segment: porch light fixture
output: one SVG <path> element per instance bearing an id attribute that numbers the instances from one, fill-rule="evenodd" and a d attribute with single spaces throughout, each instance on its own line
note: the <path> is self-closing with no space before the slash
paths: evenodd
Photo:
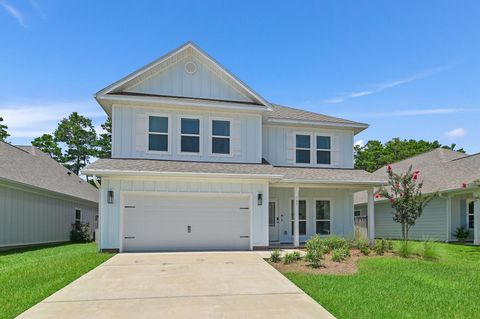
<path id="1" fill-rule="evenodd" d="M 258 206 L 262 206 L 263 202 L 263 197 L 262 193 L 258 193 L 257 196 L 257 202 Z"/>
<path id="2" fill-rule="evenodd" d="M 114 198 L 114 194 L 113 190 L 109 190 L 107 193 L 107 200 L 108 204 L 113 204 Z"/>

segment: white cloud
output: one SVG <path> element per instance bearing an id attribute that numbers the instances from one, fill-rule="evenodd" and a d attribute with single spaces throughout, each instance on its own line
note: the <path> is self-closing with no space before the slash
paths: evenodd
<path id="1" fill-rule="evenodd" d="M 364 145 L 365 144 L 363 139 L 361 139 L 357 141 L 354 143 L 354 146 L 358 146 L 363 147 Z"/>
<path id="2" fill-rule="evenodd" d="M 449 64 L 433 68 L 426 71 L 420 72 L 409 77 L 403 79 L 386 82 L 375 85 L 372 90 L 367 90 L 356 92 L 352 92 L 344 94 L 343 95 L 324 100 L 323 103 L 341 103 L 349 99 L 354 98 L 366 96 L 381 92 L 387 89 L 393 88 L 408 83 L 440 73 L 449 69 L 453 67 L 453 64 Z"/>
<path id="3" fill-rule="evenodd" d="M 46 15 L 40 5 L 38 1 L 34 0 L 30 0 L 30 3 L 35 9 L 39 15 L 43 20 L 46 20 Z"/>
<path id="4" fill-rule="evenodd" d="M 27 27 L 23 14 L 16 8 L 4 1 L 0 1 L 0 5 L 14 18 L 15 18 L 20 25 L 25 28 Z"/>
<path id="5" fill-rule="evenodd" d="M 445 135 L 446 136 L 451 138 L 462 137 L 466 135 L 466 130 L 463 128 L 456 128 L 452 130 L 446 132 Z"/>

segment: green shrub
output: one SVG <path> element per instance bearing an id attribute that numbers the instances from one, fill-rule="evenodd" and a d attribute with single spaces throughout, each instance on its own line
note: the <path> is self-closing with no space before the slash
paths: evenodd
<path id="1" fill-rule="evenodd" d="M 300 260 L 301 259 L 301 255 L 299 251 L 293 251 L 292 254 L 296 259 L 296 260 Z"/>
<path id="2" fill-rule="evenodd" d="M 333 249 L 331 253 L 332 253 L 332 260 L 335 262 L 339 262 L 343 261 L 348 257 L 350 256 L 350 252 L 348 248 L 342 247 L 334 249 Z"/>
<path id="3" fill-rule="evenodd" d="M 348 241 L 344 238 L 337 236 L 329 236 L 324 239 L 323 240 L 323 244 L 326 248 L 325 252 L 330 252 L 335 249 L 342 248 L 347 248 L 348 250 L 349 245 Z"/>
<path id="4" fill-rule="evenodd" d="M 281 259 L 281 254 L 279 249 L 274 249 L 273 251 L 272 249 L 269 260 L 274 263 L 276 263 L 280 261 Z"/>
<path id="5" fill-rule="evenodd" d="M 358 248 L 363 255 L 369 255 L 371 250 L 370 248 L 370 244 L 369 244 L 368 240 L 364 239 L 361 239 L 356 242 L 356 248 Z"/>
<path id="6" fill-rule="evenodd" d="M 434 260 L 438 259 L 438 255 L 437 248 L 434 242 L 428 239 L 427 239 L 422 242 L 422 249 L 421 247 L 420 253 L 421 257 L 426 260 Z"/>
<path id="7" fill-rule="evenodd" d="M 72 224 L 73 229 L 71 230 L 70 235 L 70 241 L 76 243 L 86 243 L 91 241 L 89 224 L 87 223 L 80 223 L 78 224 Z"/>
<path id="8" fill-rule="evenodd" d="M 283 260 L 284 264 L 290 264 L 298 261 L 299 257 L 299 253 L 297 252 L 293 252 L 289 253 L 286 253 L 283 258 Z"/>
<path id="9" fill-rule="evenodd" d="M 413 250 L 411 246 L 408 241 L 401 241 L 399 244 L 398 253 L 401 257 L 406 258 L 407 258 L 413 254 Z"/>
<path id="10" fill-rule="evenodd" d="M 305 258 L 311 265 L 314 268 L 319 268 L 323 263 L 323 259 L 325 251 L 325 248 L 323 240 L 321 239 L 319 235 L 313 235 L 306 243 L 306 247 L 305 245 L 307 252 Z"/>
<path id="11" fill-rule="evenodd" d="M 376 240 L 375 241 L 374 246 L 373 248 L 377 255 L 384 255 L 384 253 L 389 251 L 389 247 L 393 244 L 389 243 L 390 241 L 383 239 L 378 239 Z"/>
<path id="12" fill-rule="evenodd" d="M 454 234 L 454 235 L 460 242 L 464 242 L 468 238 L 470 234 L 469 230 L 462 227 L 458 227 L 460 228 L 457 228 Z"/>

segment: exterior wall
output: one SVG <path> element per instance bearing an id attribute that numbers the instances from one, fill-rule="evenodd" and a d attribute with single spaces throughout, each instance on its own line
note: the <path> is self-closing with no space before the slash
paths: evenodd
<path id="1" fill-rule="evenodd" d="M 206 193 L 234 193 L 251 194 L 253 199 L 252 208 L 252 240 L 253 246 L 268 246 L 268 182 L 262 182 L 221 181 L 203 180 L 169 179 L 171 180 L 103 178 L 102 183 L 101 195 L 100 224 L 101 232 L 100 249 L 120 249 L 120 213 L 121 205 L 120 200 L 122 191 L 144 191 L 167 192 L 183 192 L 187 193 L 191 192 Z M 108 204 L 106 199 L 108 190 L 114 190 L 114 204 Z M 256 197 L 258 193 L 262 193 L 264 197 L 264 205 L 258 206 L 256 202 Z"/>
<path id="2" fill-rule="evenodd" d="M 88 222 L 91 226 L 92 235 L 98 209 L 96 205 L 88 204 L 58 198 L 43 194 L 12 188 L 5 185 L 0 185 L 0 247 L 16 246 L 45 243 L 68 241 L 70 240 L 70 232 L 75 221 L 75 209 L 82 209 L 82 222 Z"/>
<path id="3" fill-rule="evenodd" d="M 409 236 L 411 240 L 419 240 L 430 239 L 440 241 L 447 241 L 446 199 L 436 197 L 425 208 L 421 217 L 417 220 L 416 225 L 411 228 Z M 392 216 L 392 209 L 389 202 L 375 203 L 375 237 L 380 238 L 384 238 L 397 239 L 401 238 L 401 225 L 393 221 Z"/>
<path id="4" fill-rule="evenodd" d="M 282 166 L 291 166 L 295 165 L 295 133 L 300 133 L 323 134 L 331 136 L 331 164 L 326 167 L 347 168 L 353 168 L 353 153 L 354 135 L 352 130 L 328 129 L 305 127 L 294 127 L 274 125 L 263 125 L 263 157 L 273 165 Z M 312 163 L 310 166 L 321 166 L 325 167 L 325 165 L 317 165 Z M 314 150 L 315 146 L 312 142 L 312 153 Z"/>
<path id="5" fill-rule="evenodd" d="M 114 105 L 113 110 L 113 131 L 112 158 L 138 158 L 172 160 L 250 163 L 261 163 L 262 156 L 261 149 L 262 119 L 259 113 L 247 113 L 217 112 L 172 108 L 167 106 L 160 108 L 137 107 Z M 147 123 L 148 119 L 147 114 L 153 115 L 158 114 L 170 116 L 169 152 L 165 154 L 147 151 L 148 128 Z M 181 115 L 188 116 L 197 116 L 201 119 L 200 154 L 189 155 L 180 153 L 180 127 L 179 123 Z M 210 123 L 213 118 L 231 119 L 231 138 L 230 143 L 231 155 L 210 155 Z"/>
<path id="6" fill-rule="evenodd" d="M 346 189 L 299 188 L 299 200 L 305 199 L 307 204 L 307 236 L 300 236 L 300 242 L 304 242 L 316 233 L 315 227 L 315 199 L 329 199 L 331 202 L 331 229 L 332 235 L 335 235 L 353 238 L 354 234 L 353 205 L 353 195 L 354 191 Z M 291 234 L 291 200 L 293 200 L 293 188 L 270 188 L 269 196 L 271 200 L 278 199 L 279 206 L 280 224 L 279 237 L 281 243 L 289 243 L 293 242 L 293 237 Z"/>

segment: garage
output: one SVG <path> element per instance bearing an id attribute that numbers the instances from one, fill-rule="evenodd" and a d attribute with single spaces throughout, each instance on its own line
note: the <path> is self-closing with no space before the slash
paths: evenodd
<path id="1" fill-rule="evenodd" d="M 249 250 L 251 246 L 250 241 L 250 197 L 246 195 L 216 194 L 183 194 L 143 193 L 123 193 L 123 251 L 184 251 L 207 250 Z"/>

